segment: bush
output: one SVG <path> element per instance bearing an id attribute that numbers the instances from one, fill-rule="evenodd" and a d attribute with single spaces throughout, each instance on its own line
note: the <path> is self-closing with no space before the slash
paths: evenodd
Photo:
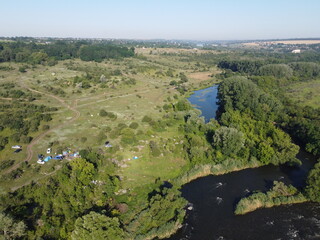
<path id="1" fill-rule="evenodd" d="M 24 66 L 20 66 L 19 68 L 19 72 L 24 73 L 26 72 L 26 67 Z"/>
<path id="2" fill-rule="evenodd" d="M 150 141 L 149 145 L 152 155 L 152 156 L 156 157 L 160 156 L 161 152 L 159 148 L 158 147 L 157 143 L 153 141 Z"/>
<path id="3" fill-rule="evenodd" d="M 99 113 L 99 114 L 101 117 L 105 117 L 109 115 L 108 114 L 104 109 L 101 109 Z"/>
<path id="4" fill-rule="evenodd" d="M 128 126 L 133 129 L 137 129 L 139 126 L 140 125 L 136 122 L 133 122 Z"/>
<path id="5" fill-rule="evenodd" d="M 50 126 L 48 125 L 43 125 L 42 127 L 42 131 L 43 129 L 44 131 L 50 129 Z"/>
<path id="6" fill-rule="evenodd" d="M 22 135 L 20 138 L 20 142 L 23 143 L 30 143 L 31 142 L 33 138 L 30 136 Z"/>
<path id="7" fill-rule="evenodd" d="M 1 162 L 0 166 L 0 170 L 2 170 L 8 168 L 13 165 L 15 161 L 13 160 L 5 160 Z"/>

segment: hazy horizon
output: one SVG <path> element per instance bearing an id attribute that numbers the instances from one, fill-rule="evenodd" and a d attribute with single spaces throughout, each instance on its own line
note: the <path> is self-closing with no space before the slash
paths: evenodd
<path id="1" fill-rule="evenodd" d="M 147 40 L 161 39 L 166 40 L 196 40 L 203 41 L 284 39 L 307 38 L 320 38 L 320 29 L 316 26 L 320 20 L 320 16 L 317 12 L 320 7 L 320 1 L 312 0 L 304 2 L 296 0 L 272 0 L 264 2 L 259 2 L 251 0 L 237 1 L 232 0 L 218 1 L 200 0 L 196 2 L 191 0 L 161 1 L 131 1 L 127 0 L 119 1 L 108 1 L 96 0 L 90 1 L 84 0 L 54 1 L 32 0 L 28 1 L 18 0 L 13 0 L 2 3 L 2 12 L 0 19 L 3 24 L 0 30 L 0 37 L 23 37 L 90 38 Z"/>

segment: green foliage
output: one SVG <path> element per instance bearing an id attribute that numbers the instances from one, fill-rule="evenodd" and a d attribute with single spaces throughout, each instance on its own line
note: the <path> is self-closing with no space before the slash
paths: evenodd
<path id="1" fill-rule="evenodd" d="M 186 111 L 191 109 L 191 105 L 190 102 L 185 99 L 182 99 L 178 101 L 174 106 L 175 110 L 178 111 Z"/>
<path id="2" fill-rule="evenodd" d="M 284 108 L 279 101 L 269 94 L 262 91 L 257 85 L 245 78 L 237 77 L 233 77 L 227 79 L 219 85 L 219 91 L 220 113 L 221 111 L 220 120 L 221 124 L 230 127 L 236 128 L 244 134 L 246 151 L 240 151 L 238 154 L 246 158 L 255 157 L 261 162 L 265 164 L 271 163 L 275 165 L 289 161 L 298 162 L 295 157 L 299 148 L 291 142 L 291 138 L 281 130 L 276 127 L 274 120 L 283 118 L 284 113 L 280 110 Z"/>
<path id="3" fill-rule="evenodd" d="M 34 64 L 47 64 L 51 66 L 55 65 L 57 60 L 64 60 L 79 57 L 85 61 L 95 61 L 100 62 L 104 59 L 114 58 L 129 57 L 134 56 L 134 48 L 121 47 L 119 46 L 108 44 L 99 44 L 82 41 L 54 41 L 49 44 L 35 44 L 34 42 L 30 43 L 19 41 L 7 42 L 0 46 L 4 48 L 0 53 L 0 62 L 5 62 L 12 61 L 29 63 Z"/>
<path id="4" fill-rule="evenodd" d="M 25 73 L 27 68 L 25 67 L 27 66 L 20 66 L 19 68 L 19 72 L 24 73 Z"/>
<path id="5" fill-rule="evenodd" d="M 108 113 L 103 109 L 101 109 L 99 113 L 99 116 L 104 117 L 108 115 Z"/>
<path id="6" fill-rule="evenodd" d="M 14 194 L 9 194 L 5 200 L 6 204 L 5 207 L 17 215 L 26 218 L 32 218 L 32 228 L 35 229 L 34 236 L 54 239 L 66 239 L 73 230 L 76 219 L 80 217 L 91 209 L 95 208 L 100 209 L 108 209 L 108 205 L 110 200 L 117 188 L 119 181 L 116 177 L 112 175 L 114 172 L 114 165 L 110 162 L 101 161 L 100 155 L 90 151 L 81 151 L 87 160 L 81 158 L 77 158 L 64 165 L 61 170 L 57 171 L 56 175 L 38 183 L 27 186 L 20 189 Z M 99 174 L 95 165 L 105 170 Z M 38 225 L 38 220 L 42 223 Z M 16 198 L 18 193 L 19 199 Z M 29 211 L 25 211 L 28 207 Z"/>
<path id="7" fill-rule="evenodd" d="M 183 83 L 188 82 L 188 78 L 187 77 L 182 71 L 179 75 L 179 76 L 181 83 Z"/>
<path id="8" fill-rule="evenodd" d="M 8 168 L 13 165 L 15 161 L 13 160 L 5 160 L 1 162 L 0 169 L 1 170 Z"/>
<path id="9" fill-rule="evenodd" d="M 120 240 L 124 239 L 125 235 L 123 230 L 121 229 L 120 224 L 118 218 L 111 218 L 99 213 L 94 212 L 90 212 L 90 213 L 81 217 L 76 220 L 75 224 L 75 228 L 71 235 L 71 239 L 78 240 Z"/>
<path id="10" fill-rule="evenodd" d="M 275 165 L 289 161 L 296 162 L 296 157 L 295 157 L 299 150 L 299 147 L 292 143 L 290 136 L 281 130 L 276 127 L 273 123 L 262 121 L 255 120 L 251 118 L 249 114 L 242 114 L 238 111 L 230 111 L 225 113 L 221 117 L 221 123 L 227 126 L 236 128 L 241 131 L 244 135 L 245 141 L 245 148 L 250 151 L 250 155 L 256 157 L 260 161 L 265 164 L 271 163 Z M 239 154 L 242 152 L 240 150 Z"/>
<path id="11" fill-rule="evenodd" d="M 260 68 L 259 69 L 259 75 L 272 76 L 278 78 L 288 78 L 292 77 L 293 73 L 293 71 L 291 67 L 285 64 L 267 64 L 269 65 L 265 65 Z"/>
<path id="12" fill-rule="evenodd" d="M 297 106 L 288 101 L 287 105 L 288 117 L 284 120 L 284 124 L 286 129 L 293 137 L 299 141 L 306 151 L 311 153 L 314 155 L 320 155 L 320 127 L 319 110 L 308 107 Z"/>
<path id="13" fill-rule="evenodd" d="M 220 112 L 226 112 L 230 110 L 238 110 L 241 112 L 248 112 L 249 109 L 252 114 L 256 119 L 263 120 L 274 120 L 278 115 L 282 108 L 280 102 L 275 98 L 259 89 L 256 84 L 246 78 L 242 77 L 233 77 L 225 80 L 219 86 L 219 91 L 218 95 Z"/>
<path id="14" fill-rule="evenodd" d="M 311 201 L 318 202 L 320 202 L 320 163 L 317 163 L 314 167 L 309 173 L 307 181 L 306 193 L 308 197 Z"/>
<path id="15" fill-rule="evenodd" d="M 26 235 L 26 230 L 27 228 L 24 222 L 22 221 L 19 222 L 15 221 L 14 220 L 12 217 L 1 212 L 0 213 L 0 238 L 3 239 L 7 240 L 12 239 L 16 239 L 22 237 Z"/>
<path id="16" fill-rule="evenodd" d="M 174 86 L 178 85 L 177 81 L 173 80 L 171 81 L 170 81 L 169 85 Z"/>
<path id="17" fill-rule="evenodd" d="M 135 133 L 132 128 L 127 128 L 125 125 L 125 127 L 121 129 L 121 142 L 126 145 L 131 145 L 135 144 L 137 140 L 135 134 Z"/>
<path id="18" fill-rule="evenodd" d="M 129 49 L 126 47 L 122 47 L 111 45 L 89 45 L 85 46 L 81 46 L 79 55 L 81 60 L 86 61 L 93 61 L 100 62 L 105 59 L 115 58 L 126 57 L 130 57 L 134 56 L 134 49 Z"/>
<path id="19" fill-rule="evenodd" d="M 152 121 L 152 118 L 146 115 L 146 117 L 145 115 L 142 119 L 142 122 L 147 122 L 148 123 Z"/>
<path id="20" fill-rule="evenodd" d="M 137 236 L 137 239 L 151 239 L 158 235 L 165 234 L 165 232 L 162 232 L 164 228 L 163 225 L 171 225 L 171 224 L 182 220 L 185 214 L 184 206 L 185 207 L 187 203 L 184 199 L 180 197 L 181 193 L 175 189 L 162 188 L 162 189 L 154 193 L 150 198 L 147 205 L 134 219 L 126 228 L 129 233 L 132 233 Z"/>
<path id="21" fill-rule="evenodd" d="M 273 187 L 265 193 L 260 192 L 251 194 L 250 196 L 241 199 L 236 205 L 235 214 L 240 215 L 253 211 L 259 208 L 271 207 L 286 204 L 299 203 L 304 202 L 307 200 L 302 193 L 299 192 L 296 188 L 291 185 L 287 186 L 282 182 L 274 181 L 273 183 Z"/>
<path id="22" fill-rule="evenodd" d="M 293 62 L 295 63 L 290 63 L 290 67 L 294 70 L 294 75 L 298 77 L 306 79 L 315 78 L 320 76 L 320 66 L 318 63 L 308 62 Z"/>
<path id="23" fill-rule="evenodd" d="M 16 101 L 8 102 L 4 102 L 0 103 L 0 126 L 4 126 L 7 128 L 11 129 L 12 133 L 10 137 L 0 137 L 0 152 L 10 140 L 14 142 L 28 143 L 32 140 L 32 136 L 27 136 L 32 132 L 38 131 L 41 121 L 49 121 L 52 119 L 50 114 L 44 114 L 44 112 L 50 111 L 54 111 L 57 109 L 53 108 L 45 107 L 44 105 L 40 105 L 34 104 L 20 100 L 22 98 L 30 96 L 27 92 L 15 89 L 13 89 L 7 92 L 6 97 L 20 98 Z"/>
<path id="24" fill-rule="evenodd" d="M 128 126 L 133 129 L 137 129 L 139 126 L 140 125 L 136 122 L 133 122 Z"/>
<path id="25" fill-rule="evenodd" d="M 222 127 L 218 129 L 217 129 L 213 137 L 213 142 L 214 146 L 224 154 L 227 156 L 234 155 L 236 155 L 244 145 L 244 137 L 243 133 L 234 128 Z"/>
<path id="26" fill-rule="evenodd" d="M 161 152 L 159 148 L 157 143 L 154 141 L 150 141 L 149 145 L 152 155 L 152 156 L 156 157 L 160 156 Z"/>
<path id="27" fill-rule="evenodd" d="M 29 58 L 30 59 L 29 61 L 33 64 L 41 64 L 46 62 L 48 58 L 48 55 L 46 53 L 42 52 L 34 52 L 34 54 L 33 52 Z"/>
<path id="28" fill-rule="evenodd" d="M 234 72 L 246 73 L 251 74 L 256 74 L 259 70 L 259 68 L 263 65 L 263 61 L 251 60 L 225 60 L 218 62 L 218 64 L 217 64 L 219 68 L 232 70 Z"/>

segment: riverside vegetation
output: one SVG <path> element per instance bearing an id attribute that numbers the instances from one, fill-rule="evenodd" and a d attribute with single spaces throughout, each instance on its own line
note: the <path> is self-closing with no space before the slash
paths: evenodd
<path id="1" fill-rule="evenodd" d="M 0 126 L 1 132 L 1 217 L 0 232 L 5 238 L 38 239 L 149 239 L 168 237 L 180 227 L 186 213 L 187 201 L 181 197 L 179 189 L 182 185 L 196 178 L 211 174 L 222 174 L 247 168 L 273 164 L 300 164 L 296 156 L 300 148 L 292 142 L 290 135 L 305 149 L 316 156 L 320 148 L 319 123 L 319 109 L 315 106 L 306 108 L 303 102 L 295 102 L 286 91 L 294 83 L 319 81 L 319 53 L 305 53 L 298 56 L 284 53 L 274 54 L 252 51 L 216 49 L 196 52 L 192 49 L 176 49 L 167 52 L 154 48 L 132 48 L 129 43 L 125 46 L 81 41 L 58 41 L 48 45 L 16 41 L 1 43 L 1 98 L 5 101 L 1 110 Z M 269 192 L 253 195 L 239 202 L 239 213 L 249 212 L 245 206 L 254 201 L 257 207 L 277 205 L 288 202 L 293 197 L 305 200 L 320 201 L 319 164 L 316 164 L 309 176 L 306 189 L 298 189 L 277 182 Z M 40 142 L 33 147 L 38 153 L 51 146 L 57 153 L 68 148 L 79 149 L 81 157 L 70 161 L 62 160 L 49 162 L 43 166 L 37 165 L 35 155 L 31 161 L 25 162 L 25 151 L 13 157 L 10 145 L 21 143 L 24 147 L 40 134 L 44 134 Z M 194 109 L 185 98 L 192 90 L 209 86 L 220 81 L 218 119 L 206 123 L 198 110 Z M 107 138 L 113 144 L 109 149 L 103 146 Z M 76 119 L 67 125 L 60 124 L 71 118 Z M 79 116 L 75 118 L 71 109 L 79 111 Z M 29 89 L 38 90 L 37 94 Z"/>

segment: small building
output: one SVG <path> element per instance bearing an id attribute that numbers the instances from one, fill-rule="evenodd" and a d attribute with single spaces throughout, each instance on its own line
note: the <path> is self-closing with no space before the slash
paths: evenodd
<path id="1" fill-rule="evenodd" d="M 292 53 L 301 53 L 301 50 L 299 49 L 296 49 L 292 50 Z"/>

